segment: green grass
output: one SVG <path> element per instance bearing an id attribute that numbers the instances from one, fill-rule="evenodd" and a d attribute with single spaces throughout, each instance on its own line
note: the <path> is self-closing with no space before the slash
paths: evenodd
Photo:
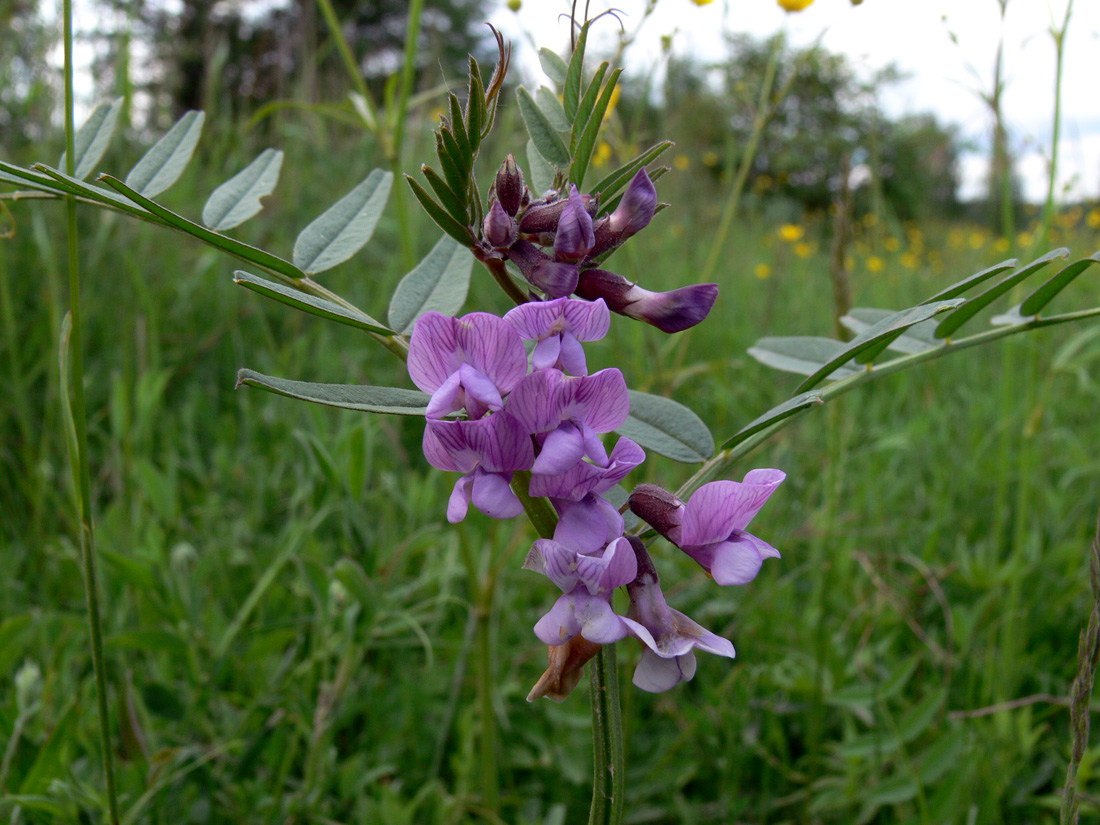
<path id="1" fill-rule="evenodd" d="M 419 453 L 420 424 L 313 407 L 251 389 L 232 390 L 239 366 L 306 380 L 408 385 L 401 363 L 360 333 L 294 312 L 232 285 L 233 261 L 151 227 L 86 209 L 81 212 L 90 444 L 121 804 L 129 823 L 574 823 L 588 807 L 591 749 L 584 690 L 562 705 L 524 702 L 546 655 L 530 629 L 555 598 L 552 586 L 519 568 L 534 532 L 472 514 L 460 531 L 444 523 L 451 478 L 430 469 Z M 1063 328 L 964 353 L 882 381 L 807 415 L 736 467 L 779 466 L 790 476 L 753 525 L 783 552 L 750 587 L 720 589 L 666 543 L 654 545 L 670 602 L 737 645 L 736 661 L 702 657 L 695 681 L 656 697 L 628 686 L 638 650 L 622 644 L 629 823 L 1054 822 L 1070 746 L 1069 708 L 1045 700 L 977 717 L 968 712 L 1036 694 L 1066 696 L 1075 671 L 1077 634 L 1089 611 L 1086 553 L 1100 499 L 1096 325 Z M 57 339 L 64 302 L 59 204 L 18 203 L 18 237 L 0 245 L 0 377 L 0 741 L 7 747 L 0 813 L 14 823 L 98 822 L 103 807 L 90 656 L 57 390 Z M 729 245 L 719 303 L 707 324 L 675 338 L 616 317 L 609 340 L 588 347 L 591 368 L 620 365 L 632 387 L 671 395 L 697 410 L 720 440 L 789 394 L 799 379 L 763 368 L 744 352 L 761 335 L 830 334 L 833 319 L 823 251 L 802 259 L 775 237 L 776 219 L 761 211 L 743 219 Z M 687 284 L 705 260 L 721 193 L 676 172 L 659 185 L 673 206 L 610 262 L 652 289 Z M 276 140 L 291 156 L 276 196 L 238 237 L 286 255 L 298 230 L 372 166 L 358 144 L 331 152 L 287 134 Z M 855 304 L 900 307 L 1008 255 L 952 242 L 954 226 L 925 226 L 919 268 L 909 268 L 868 231 L 855 253 Z M 379 318 L 399 277 L 397 229 L 387 217 L 368 248 L 321 280 Z M 477 605 L 485 616 L 501 802 L 499 821 L 484 809 Z M 208 191 L 250 154 L 244 149 L 228 157 L 203 157 L 165 201 L 193 216 Z M 632 480 L 678 485 L 692 469 L 654 456 Z M 1080 772 L 1086 816 L 1097 813 L 1096 746 Z M 506 308 L 486 273 L 476 271 L 471 307 Z M 1098 300 L 1091 273 L 1057 301 L 1066 308 Z M 1098 247 L 1096 231 L 1079 228 L 1065 238 L 1078 256 Z M 418 222 L 419 255 L 439 236 Z M 873 252 L 887 264 L 877 275 L 865 266 Z M 770 279 L 753 277 L 758 262 L 772 265 Z"/>

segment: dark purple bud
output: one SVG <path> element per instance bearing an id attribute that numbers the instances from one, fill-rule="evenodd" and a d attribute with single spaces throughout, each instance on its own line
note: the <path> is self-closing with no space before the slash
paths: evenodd
<path id="1" fill-rule="evenodd" d="M 646 483 L 636 486 L 627 501 L 632 512 L 655 529 L 663 536 L 677 544 L 680 537 L 680 531 L 685 504 L 671 493 L 656 485 Z M 643 571 L 639 566 L 639 575 Z"/>
<path id="2" fill-rule="evenodd" d="M 569 202 L 569 199 L 557 199 L 552 201 L 532 203 L 521 217 L 519 222 L 520 232 L 524 234 L 537 234 L 547 232 L 557 232 L 559 219 Z M 596 201 L 589 195 L 583 193 L 580 197 L 585 211 L 591 216 L 596 208 Z"/>
<path id="3" fill-rule="evenodd" d="M 688 329 L 705 319 L 717 298 L 718 288 L 716 284 L 698 284 L 666 292 L 655 293 L 639 287 L 620 275 L 605 270 L 594 269 L 581 272 L 576 290 L 576 295 L 589 300 L 603 298 L 612 311 L 650 324 L 667 333 L 674 333 Z"/>
<path id="4" fill-rule="evenodd" d="M 517 229 L 516 223 L 513 218 L 509 216 L 499 201 L 494 201 L 491 206 L 483 222 L 483 230 L 485 239 L 494 247 L 503 248 L 508 246 L 516 239 Z"/>
<path id="5" fill-rule="evenodd" d="M 591 249 L 594 243 L 592 219 L 586 210 L 581 197 L 574 184 L 571 188 L 567 203 L 559 219 L 553 246 L 556 258 L 560 261 L 575 263 L 581 261 Z"/>
<path id="6" fill-rule="evenodd" d="M 506 213 L 513 218 L 519 210 L 524 192 L 524 186 L 522 173 L 515 161 L 513 154 L 509 153 L 496 175 L 495 188 L 497 199 Z"/>
<path id="7" fill-rule="evenodd" d="M 571 264 L 556 262 L 528 241 L 518 240 L 509 247 L 507 253 L 509 257 L 529 282 L 552 298 L 562 297 L 571 294 L 576 288 L 579 275 L 577 267 Z"/>
<path id="8" fill-rule="evenodd" d="M 627 187 L 618 205 L 610 217 L 610 227 L 612 231 L 619 234 L 621 240 L 628 238 L 648 225 L 655 213 L 657 202 L 657 196 L 655 188 L 645 169 L 641 168 L 636 174 Z"/>

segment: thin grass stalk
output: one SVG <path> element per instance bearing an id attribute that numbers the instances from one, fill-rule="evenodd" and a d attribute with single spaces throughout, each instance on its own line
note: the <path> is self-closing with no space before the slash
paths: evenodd
<path id="1" fill-rule="evenodd" d="M 700 280 L 704 282 L 712 281 L 714 272 L 724 247 L 737 210 L 747 177 L 758 150 L 762 135 L 774 112 L 774 107 L 770 101 L 776 75 L 779 57 L 783 46 L 783 38 L 777 37 L 774 43 L 760 91 L 752 132 L 743 152 L 737 172 L 726 201 Z"/>
<path id="2" fill-rule="evenodd" d="M 622 723 L 615 645 L 602 645 L 591 663 L 589 677 L 593 727 L 594 769 L 593 795 L 590 810 L 589 825 L 619 825 L 623 815 L 625 780 L 625 764 Z"/>
<path id="3" fill-rule="evenodd" d="M 96 689 L 100 739 L 106 785 L 109 822 L 115 825 L 120 822 L 111 743 L 106 674 L 104 658 L 92 516 L 90 470 L 88 462 L 82 343 L 82 319 L 80 301 L 79 258 L 75 199 L 71 195 L 66 198 L 71 334 L 71 361 L 72 379 L 70 388 L 75 436 L 75 455 L 70 455 L 79 489 L 80 541 Z M 72 0 L 63 0 L 66 171 L 71 177 L 75 172 L 75 141 L 72 50 Z"/>
<path id="4" fill-rule="evenodd" d="M 1080 766 L 1088 746 L 1090 731 L 1090 705 L 1097 667 L 1100 662 L 1100 517 L 1098 517 L 1096 534 L 1091 544 L 1089 561 L 1091 590 L 1094 599 L 1087 626 L 1081 630 L 1079 638 L 1078 667 L 1071 693 L 1071 728 L 1073 735 L 1071 759 L 1068 767 L 1060 811 L 1060 825 L 1078 825 L 1080 814 L 1080 802 L 1077 791 L 1077 780 Z"/>
<path id="5" fill-rule="evenodd" d="M 415 77 L 415 64 L 424 0 L 410 0 L 405 42 L 405 51 L 398 92 L 396 118 L 394 122 L 391 167 L 396 179 L 401 180 L 406 115 Z M 397 216 L 405 270 L 411 269 L 416 262 L 408 205 L 407 194 L 404 186 L 394 186 L 392 192 Z"/>

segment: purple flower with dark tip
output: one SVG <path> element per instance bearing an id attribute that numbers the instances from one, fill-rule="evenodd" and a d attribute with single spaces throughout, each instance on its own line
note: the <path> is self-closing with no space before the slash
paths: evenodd
<path id="1" fill-rule="evenodd" d="M 569 295 L 576 289 L 579 276 L 579 271 L 576 265 L 570 263 L 555 261 L 527 240 L 519 240 L 512 244 L 507 251 L 508 257 L 520 270 L 527 281 L 551 298 L 557 298 Z"/>
<path id="2" fill-rule="evenodd" d="M 530 468 L 534 455 L 530 438 L 520 423 L 506 412 L 499 412 L 475 421 L 428 421 L 423 438 L 423 451 L 430 464 L 438 469 L 464 474 L 455 484 L 447 509 L 448 522 L 456 523 L 464 519 L 471 502 L 486 515 L 500 519 L 512 518 L 523 512 L 522 504 L 510 487 L 513 472 Z"/>
<path id="3" fill-rule="evenodd" d="M 577 635 L 597 644 L 609 644 L 624 638 L 628 632 L 628 625 L 612 609 L 610 599 L 614 589 L 633 580 L 636 574 L 636 558 L 627 539 L 618 538 L 601 551 L 591 554 L 582 554 L 556 541 L 543 539 L 535 542 L 525 567 L 544 573 L 564 591 L 553 607 L 535 626 L 535 634 L 547 645 L 562 645 Z"/>
<path id="4" fill-rule="evenodd" d="M 733 658 L 736 652 L 730 641 L 707 630 L 682 613 L 668 606 L 663 595 L 656 570 L 642 542 L 635 536 L 626 538 L 636 557 L 636 577 L 626 585 L 631 604 L 628 616 L 622 619 L 631 634 L 644 644 L 643 654 L 635 670 L 633 682 L 638 688 L 651 692 L 665 692 L 680 682 L 692 680 L 696 669 L 695 649 Z"/>
<path id="5" fill-rule="evenodd" d="M 610 229 L 619 235 L 620 241 L 628 238 L 647 226 L 655 214 L 657 203 L 657 194 L 653 183 L 645 169 L 641 167 L 631 180 L 617 206 L 610 216 Z"/>
<path id="6" fill-rule="evenodd" d="M 517 386 L 527 372 L 527 357 L 521 340 L 513 327 L 501 318 L 488 313 L 478 312 L 455 318 L 431 311 L 417 319 L 410 341 L 407 363 L 410 376 L 418 388 L 433 395 L 426 410 L 428 418 L 442 418 L 451 412 L 465 408 L 472 419 L 482 418 L 487 411 L 503 409 L 503 398 Z"/>
<path id="7" fill-rule="evenodd" d="M 513 156 L 510 152 L 498 171 L 495 181 L 495 192 L 498 201 L 507 215 L 514 217 L 517 213 L 521 205 L 524 185 L 522 173 Z"/>
<path id="8" fill-rule="evenodd" d="M 503 318 L 515 327 L 521 338 L 538 342 L 532 354 L 532 366 L 536 369 L 560 368 L 574 375 L 586 375 L 588 371 L 584 352 L 580 343 L 602 339 L 607 334 L 610 323 L 610 314 L 605 303 L 601 299 L 593 302 L 563 297 L 548 301 L 526 303 L 509 311 Z"/>
<path id="9" fill-rule="evenodd" d="M 631 496 L 631 509 L 697 562 L 721 585 L 747 584 L 756 577 L 765 558 L 779 558 L 779 552 L 768 543 L 747 532 L 747 526 L 785 477 L 785 473 L 775 469 L 756 469 L 749 472 L 742 482 L 728 481 L 711 482 L 700 487 L 685 504 L 670 494 L 659 495 L 649 490 L 651 484 Z"/>
<path id="10" fill-rule="evenodd" d="M 520 420 L 530 433 L 540 435 L 541 451 L 532 469 L 534 473 L 555 475 L 565 472 L 586 456 L 601 467 L 607 467 L 609 459 L 598 434 L 613 431 L 624 422 L 629 412 L 630 403 L 624 378 L 618 369 L 611 368 L 600 371 L 590 376 L 568 376 L 556 369 L 539 370 L 526 377 L 515 389 L 509 399 L 508 410 Z"/>
<path id="11" fill-rule="evenodd" d="M 599 269 L 590 269 L 581 272 L 575 289 L 576 295 L 589 300 L 603 298 L 611 311 L 648 323 L 667 333 L 673 333 L 685 330 L 704 320 L 709 313 L 718 295 L 717 284 L 701 284 L 688 286 L 666 292 L 655 293 L 637 286 L 619 274 Z"/>
<path id="12" fill-rule="evenodd" d="M 562 474 L 533 474 L 528 493 L 533 496 L 577 501 L 590 494 L 601 495 L 619 483 L 632 470 L 645 460 L 645 451 L 629 438 L 621 437 L 609 455 L 607 465 L 603 467 L 580 460 Z"/>
<path id="13" fill-rule="evenodd" d="M 567 203 L 559 219 L 555 233 L 553 248 L 556 260 L 576 263 L 584 259 L 594 245 L 594 239 L 592 218 L 586 210 L 577 188 L 574 184 L 570 190 Z"/>

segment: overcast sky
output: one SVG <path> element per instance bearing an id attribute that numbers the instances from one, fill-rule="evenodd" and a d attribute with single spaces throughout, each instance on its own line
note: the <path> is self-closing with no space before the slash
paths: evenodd
<path id="1" fill-rule="evenodd" d="M 988 109 L 977 94 L 992 89 L 993 66 L 1001 28 L 996 0 L 865 0 L 856 8 L 847 0 L 817 0 L 803 13 L 787 14 L 772 0 L 718 0 L 699 8 L 690 0 L 660 0 L 627 55 L 627 68 L 641 70 L 658 57 L 661 37 L 672 34 L 675 52 L 717 58 L 723 56 L 723 33 L 742 32 L 765 38 L 785 28 L 793 46 L 807 46 L 819 38 L 827 49 L 844 54 L 868 74 L 893 62 L 911 78 L 889 90 L 881 102 L 889 114 L 930 111 L 960 127 L 964 136 L 986 147 L 991 123 Z M 1045 197 L 1054 102 L 1055 48 L 1050 31 L 1053 22 L 1060 26 L 1068 0 L 1009 0 L 1004 33 L 1007 86 L 1004 105 L 1026 197 L 1037 201 Z M 1100 0 L 1075 0 L 1065 48 L 1062 103 L 1063 121 L 1059 157 L 1059 182 L 1070 186 L 1069 197 L 1100 196 Z M 568 47 L 569 27 L 557 17 L 570 4 L 551 0 L 525 0 L 518 15 L 502 8 L 493 20 L 522 52 L 517 62 L 530 81 L 544 82 L 523 30 L 541 47 L 546 45 L 564 54 Z M 591 15 L 612 6 L 622 10 L 628 32 L 642 21 L 646 0 L 590 0 Z M 986 157 L 976 153 L 963 157 L 964 197 L 982 191 Z M 610 20 L 600 35 L 609 48 L 618 27 Z"/>

